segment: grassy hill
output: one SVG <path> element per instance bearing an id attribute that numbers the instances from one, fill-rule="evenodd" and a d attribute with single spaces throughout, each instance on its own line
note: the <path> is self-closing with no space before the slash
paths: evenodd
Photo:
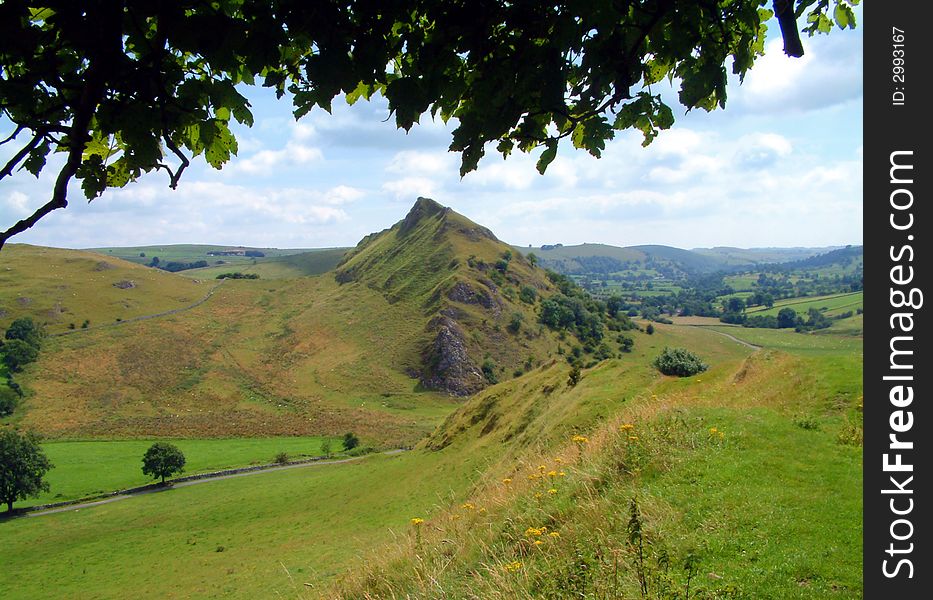
<path id="1" fill-rule="evenodd" d="M 460 395 L 474 393 L 492 381 L 507 377 L 516 370 L 540 364 L 557 346 L 554 336 L 537 323 L 534 300 L 521 301 L 521 288 L 532 288 L 536 296 L 555 291 L 542 272 L 484 228 L 429 199 L 420 197 L 404 220 L 387 230 L 367 237 L 349 253 L 336 271 L 337 280 L 353 289 L 366 288 L 379 292 L 390 304 L 409 304 L 428 320 L 426 331 L 430 341 L 421 351 L 421 364 L 412 366 L 420 380 L 428 387 Z M 514 319 L 519 326 L 508 329 Z"/>
<path id="2" fill-rule="evenodd" d="M 39 247 L 21 244 L 9 244 L 0 255 L 0 327 L 5 328 L 15 317 L 28 316 L 45 325 L 47 332 L 52 334 L 68 331 L 71 326 L 79 329 L 86 320 L 91 327 L 145 315 L 183 308 L 203 298 L 216 283 L 183 278 L 116 258 L 106 257 L 90 252 Z"/>
<path id="3" fill-rule="evenodd" d="M 432 429 L 455 405 L 449 394 L 466 395 L 543 363 L 557 352 L 556 336 L 536 323 L 535 304 L 519 301 L 519 287 L 532 286 L 543 294 L 553 289 L 541 272 L 516 255 L 501 272 L 494 265 L 509 249 L 485 229 L 429 200 L 420 200 L 405 219 L 387 231 L 365 239 L 334 274 L 286 279 L 226 281 L 205 303 L 176 314 L 104 328 L 93 327 L 48 339 L 37 361 L 16 378 L 28 393 L 11 421 L 57 439 L 314 435 L 338 435 L 351 430 L 376 446 L 409 445 Z M 113 260 L 138 276 L 139 286 L 167 280 L 174 288 L 207 290 L 207 283 Z M 73 293 L 84 302 L 99 302 L 110 284 L 94 279 Z M 35 250 L 68 257 L 85 255 L 74 251 Z M 79 263 L 92 271 L 100 260 L 95 254 L 89 263 Z M 508 328 L 517 313 L 522 323 L 517 331 Z M 307 254 L 282 259 L 298 261 Z M 19 279 L 31 281 L 25 270 Z"/>
<path id="4" fill-rule="evenodd" d="M 515 248 L 525 254 L 534 253 L 543 266 L 565 274 L 581 275 L 586 274 L 609 274 L 629 271 L 636 274 L 640 271 L 673 276 L 709 273 L 720 270 L 731 270 L 747 266 L 798 261 L 816 256 L 834 248 L 765 248 L 745 249 L 722 247 L 687 250 L 663 245 L 646 245 L 623 247 L 601 244 L 583 244 L 579 245 L 551 245 L 534 248 Z"/>
<path id="5" fill-rule="evenodd" d="M 168 244 L 162 245 L 119 247 L 103 247 L 86 249 L 90 251 L 140 264 L 148 264 L 157 256 L 161 262 L 182 262 L 189 263 L 201 260 L 206 260 L 211 263 L 223 261 L 227 264 L 251 264 L 253 257 L 241 255 L 222 255 L 218 253 L 226 253 L 252 251 L 262 253 L 265 258 L 277 258 L 307 252 L 307 249 L 294 249 L 260 248 L 237 246 L 227 246 L 204 244 Z"/>

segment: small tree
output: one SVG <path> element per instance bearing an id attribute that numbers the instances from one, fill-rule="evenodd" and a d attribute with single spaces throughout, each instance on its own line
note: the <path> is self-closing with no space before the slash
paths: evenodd
<path id="1" fill-rule="evenodd" d="M 4 336 L 6 340 L 21 340 L 38 350 L 41 345 L 41 339 L 43 336 L 42 328 L 38 325 L 29 317 L 21 317 L 12 322 L 6 331 Z"/>
<path id="2" fill-rule="evenodd" d="M 154 478 L 161 478 L 161 483 L 165 484 L 165 479 L 174 474 L 183 472 L 183 468 L 186 461 L 185 457 L 181 451 L 175 446 L 171 444 L 163 442 L 156 442 L 147 450 L 142 460 L 143 464 L 142 471 L 144 475 L 148 475 Z"/>
<path id="3" fill-rule="evenodd" d="M 359 438 L 352 432 L 349 432 L 344 435 L 343 440 L 343 447 L 345 451 L 348 451 L 359 446 L 360 442 Z"/>
<path id="4" fill-rule="evenodd" d="M 648 335 L 652 335 L 655 331 L 654 325 L 649 323 L 646 327 L 645 331 Z"/>
<path id="5" fill-rule="evenodd" d="M 330 439 L 325 439 L 321 444 L 320 449 L 321 453 L 326 457 L 330 457 L 332 453 L 332 443 Z"/>
<path id="6" fill-rule="evenodd" d="M 13 503 L 18 500 L 36 496 L 41 492 L 49 490 L 49 484 L 42 479 L 53 466 L 41 449 L 38 436 L 32 432 L 21 434 L 14 430 L 8 429 L 0 432 L 0 500 L 7 505 L 8 512 L 13 511 Z"/>
<path id="7" fill-rule="evenodd" d="M 794 309 L 787 307 L 780 310 L 777 317 L 778 328 L 794 328 L 797 324 L 797 314 Z"/>
<path id="8" fill-rule="evenodd" d="M 38 351 L 36 347 L 20 339 L 8 339 L 0 348 L 0 358 L 5 365 L 13 372 L 18 372 L 25 365 L 35 361 L 38 356 Z"/>

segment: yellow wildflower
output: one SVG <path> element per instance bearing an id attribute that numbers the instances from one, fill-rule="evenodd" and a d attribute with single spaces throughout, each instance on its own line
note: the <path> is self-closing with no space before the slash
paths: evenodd
<path id="1" fill-rule="evenodd" d="M 553 488 L 552 488 L 548 490 L 548 494 L 551 495 L 555 495 L 558 493 L 557 489 Z"/>
<path id="2" fill-rule="evenodd" d="M 563 462 L 561 458 L 559 457 L 558 456 L 555 460 L 555 463 L 558 464 L 562 464 Z"/>
<path id="3" fill-rule="evenodd" d="M 514 561 L 507 563 L 503 566 L 504 570 L 511 573 L 520 570 L 522 567 L 522 563 L 519 561 Z"/>
<path id="4" fill-rule="evenodd" d="M 525 532 L 526 537 L 537 537 L 543 535 L 547 529 L 544 527 L 540 528 L 532 527 L 528 527 Z"/>
<path id="5" fill-rule="evenodd" d="M 560 536 L 561 535 L 557 532 L 553 532 L 549 533 L 549 536 L 553 538 L 559 538 Z"/>
<path id="6" fill-rule="evenodd" d="M 637 441 L 638 439 L 638 437 L 636 436 L 630 436 L 628 437 L 629 441 Z"/>
<path id="7" fill-rule="evenodd" d="M 535 480 L 540 478 L 540 475 L 536 473 L 533 473 L 528 475 L 528 479 L 531 480 Z"/>
<path id="8" fill-rule="evenodd" d="M 566 475 L 567 474 L 563 471 L 559 471 L 561 472 L 558 472 L 558 476 L 561 477 L 565 477 Z"/>
<path id="9" fill-rule="evenodd" d="M 504 478 L 502 481 L 502 483 L 506 485 L 510 485 L 512 483 L 512 479 L 510 478 Z"/>
<path id="10" fill-rule="evenodd" d="M 542 498 L 542 494 L 540 492 L 536 492 L 534 495 L 535 500 L 536 499 L 538 499 Z"/>
<path id="11" fill-rule="evenodd" d="M 532 543 L 536 546 L 544 545 L 542 544 L 545 543 L 541 540 L 536 540 Z"/>
<path id="12" fill-rule="evenodd" d="M 580 435 L 575 435 L 571 438 L 571 442 L 572 441 L 579 444 L 585 444 L 589 442 L 589 440 L 587 437 Z"/>
<path id="13" fill-rule="evenodd" d="M 485 514 L 487 511 L 488 510 L 484 507 L 481 507 L 478 511 L 479 514 Z"/>
<path id="14" fill-rule="evenodd" d="M 545 465 L 540 465 L 539 464 L 538 469 L 541 473 L 544 473 L 547 469 Z"/>
<path id="15" fill-rule="evenodd" d="M 467 502 L 463 504 L 462 503 L 461 508 L 465 510 L 473 510 L 475 507 L 475 505 L 469 502 Z"/>
<path id="16" fill-rule="evenodd" d="M 549 477 L 556 477 L 558 476 L 558 472 L 556 470 L 552 470 L 547 473 L 548 478 Z"/>
<path id="17" fill-rule="evenodd" d="M 713 427 L 709 429 L 709 433 L 712 435 L 716 434 L 718 431 L 719 430 L 715 427 Z"/>
<path id="18" fill-rule="evenodd" d="M 425 519 L 416 517 L 411 519 L 411 524 L 416 526 L 421 524 L 425 521 L 423 520 Z"/>
<path id="19" fill-rule="evenodd" d="M 620 430 L 623 431 L 628 431 L 633 429 L 634 427 L 635 426 L 629 423 L 625 424 L 621 425 Z"/>

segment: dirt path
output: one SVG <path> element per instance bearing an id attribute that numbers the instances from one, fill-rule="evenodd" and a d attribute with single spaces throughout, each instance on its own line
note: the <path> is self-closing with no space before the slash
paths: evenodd
<path id="1" fill-rule="evenodd" d="M 123 493 L 103 499 L 30 512 L 22 513 L 18 517 L 36 517 L 65 512 L 74 511 L 111 503 L 142 495 L 162 492 L 204 483 L 277 471 L 316 466 L 322 466 L 342 464 L 362 460 L 366 456 L 361 456 L 334 460 L 308 462 L 262 468 L 244 472 L 234 473 L 222 472 L 202 474 L 196 479 L 182 481 L 162 487 L 153 487 L 131 492 Z M 395 449 L 380 453 L 384 455 L 395 455 L 407 451 L 403 449 Z"/>
<path id="2" fill-rule="evenodd" d="M 212 287 L 204 297 L 187 306 L 158 313 L 133 317 L 110 323 L 65 331 L 57 333 L 49 334 L 49 337 L 57 337 L 90 331 L 105 328 L 109 328 L 146 320 L 178 314 L 184 312 L 189 311 L 201 305 L 211 298 L 215 291 L 224 284 L 226 280 L 221 280 L 221 282 Z"/>
<path id="3" fill-rule="evenodd" d="M 713 329 L 710 329 L 711 325 L 697 325 L 676 325 L 683 327 L 690 327 L 705 328 L 712 332 L 725 337 L 735 342 L 752 349 L 757 350 L 763 347 L 740 339 L 730 334 Z"/>

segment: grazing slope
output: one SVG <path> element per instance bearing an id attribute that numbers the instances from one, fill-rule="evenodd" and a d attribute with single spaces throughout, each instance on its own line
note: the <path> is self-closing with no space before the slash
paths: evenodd
<path id="1" fill-rule="evenodd" d="M 183 278 L 164 272 L 134 264 L 118 258 L 106 257 L 90 252 L 40 247 L 10 243 L 0 254 L 0 328 L 5 328 L 15 317 L 28 316 L 45 325 L 47 333 L 59 333 L 68 330 L 72 323 L 77 329 L 87 320 L 90 327 L 150 314 L 183 308 L 204 297 L 215 283 Z"/>

